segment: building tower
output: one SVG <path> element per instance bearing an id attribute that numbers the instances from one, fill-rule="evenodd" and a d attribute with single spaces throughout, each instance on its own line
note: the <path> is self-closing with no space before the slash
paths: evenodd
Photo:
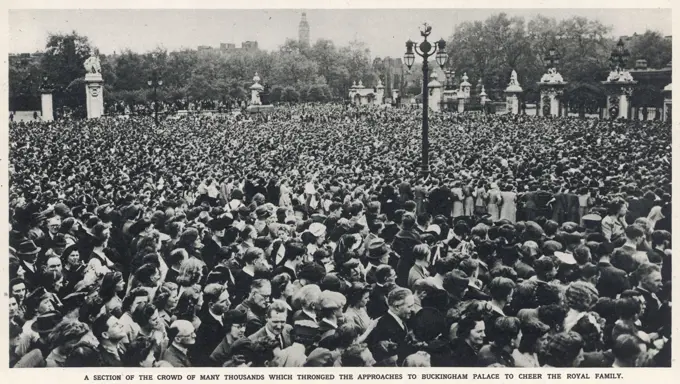
<path id="1" fill-rule="evenodd" d="M 301 20 L 299 24 L 299 43 L 304 46 L 309 46 L 310 44 L 310 28 L 306 18 L 306 14 L 307 13 L 303 12 L 301 18 Z"/>

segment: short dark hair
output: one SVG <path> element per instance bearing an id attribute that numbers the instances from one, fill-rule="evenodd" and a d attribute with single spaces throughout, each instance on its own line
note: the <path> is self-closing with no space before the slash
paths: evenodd
<path id="1" fill-rule="evenodd" d="M 139 335 L 136 339 L 132 340 L 127 346 L 124 353 L 120 356 L 123 366 L 128 367 L 139 367 L 142 361 L 144 361 L 153 350 L 155 353 L 156 345 L 153 338 L 142 335 Z"/>
<path id="2" fill-rule="evenodd" d="M 520 327 L 521 323 L 519 319 L 515 317 L 498 317 L 494 323 L 494 326 L 490 329 L 491 338 L 498 347 L 510 345 L 510 342 L 517 337 L 520 331 Z"/>
<path id="3" fill-rule="evenodd" d="M 618 336 L 614 342 L 612 349 L 615 358 L 620 359 L 624 361 L 630 361 L 636 359 L 641 352 L 640 345 L 642 342 L 638 337 L 630 334 L 623 334 Z"/>
<path id="4" fill-rule="evenodd" d="M 489 292 L 492 298 L 496 300 L 505 300 L 510 294 L 512 292 L 516 285 L 512 280 L 504 277 L 495 277 L 488 285 Z"/>
<path id="5" fill-rule="evenodd" d="M 143 327 L 149 325 L 149 321 L 157 309 L 152 303 L 143 303 L 135 308 L 134 312 L 132 314 L 132 318 L 134 322 Z"/>
<path id="6" fill-rule="evenodd" d="M 625 230 L 625 234 L 628 239 L 634 239 L 646 236 L 642 227 L 636 224 L 633 224 L 628 226 Z"/>
<path id="7" fill-rule="evenodd" d="M 383 264 L 384 265 L 381 265 L 376 268 L 375 277 L 377 282 L 381 284 L 383 284 L 387 281 L 387 277 L 391 275 L 393 270 L 391 266 Z"/>
<path id="8" fill-rule="evenodd" d="M 651 236 L 652 240 L 652 244 L 653 246 L 657 246 L 662 244 L 666 241 L 670 241 L 672 238 L 671 233 L 665 230 L 655 230 L 652 234 Z"/>

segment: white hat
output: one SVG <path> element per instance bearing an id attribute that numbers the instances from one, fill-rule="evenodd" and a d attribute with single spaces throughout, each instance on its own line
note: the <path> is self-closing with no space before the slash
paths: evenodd
<path id="1" fill-rule="evenodd" d="M 573 256 L 572 254 L 558 251 L 555 251 L 554 254 L 560 261 L 561 262 L 566 264 L 573 265 L 577 264 L 577 262 Z"/>
<path id="2" fill-rule="evenodd" d="M 428 226 L 425 232 L 432 232 L 438 234 L 436 235 L 441 235 L 441 229 L 439 225 L 435 224 L 432 224 Z"/>
<path id="3" fill-rule="evenodd" d="M 315 237 L 319 237 L 325 234 L 326 232 L 326 226 L 320 223 L 312 223 L 309 227 L 309 232 L 313 234 Z"/>

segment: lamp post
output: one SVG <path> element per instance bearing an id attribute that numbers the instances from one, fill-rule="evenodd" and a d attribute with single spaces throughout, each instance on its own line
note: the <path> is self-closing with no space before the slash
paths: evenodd
<path id="1" fill-rule="evenodd" d="M 154 117 L 155 125 L 158 126 L 158 105 L 157 88 L 163 84 L 162 80 L 160 79 L 156 70 L 152 71 L 152 77 L 147 82 L 148 86 L 153 87 L 154 95 Z"/>
<path id="2" fill-rule="evenodd" d="M 556 68 L 559 65 L 560 61 L 560 57 L 555 48 L 551 47 L 548 52 L 544 58 L 545 64 L 546 62 L 546 67 L 548 70 Z"/>
<path id="3" fill-rule="evenodd" d="M 611 53 L 610 58 L 610 62 L 611 68 L 615 71 L 619 72 L 625 70 L 626 64 L 630 57 L 630 51 L 626 48 L 622 39 L 619 39 L 618 43 L 614 49 Z"/>
<path id="4" fill-rule="evenodd" d="M 434 55 L 437 63 L 440 67 L 444 66 L 448 58 L 445 48 L 446 42 L 441 38 L 434 47 L 427 39 L 431 32 L 431 27 L 426 22 L 421 29 L 421 34 L 423 41 L 417 45 L 409 39 L 406 43 L 406 52 L 403 59 L 410 70 L 415 60 L 415 54 L 423 58 L 423 82 L 422 101 L 423 105 L 422 126 L 422 157 L 421 172 L 424 178 L 429 175 L 429 164 L 428 111 L 428 58 Z"/>

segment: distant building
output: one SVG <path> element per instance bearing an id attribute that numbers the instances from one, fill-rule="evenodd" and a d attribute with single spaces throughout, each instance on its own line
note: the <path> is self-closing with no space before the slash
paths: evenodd
<path id="1" fill-rule="evenodd" d="M 202 51 L 211 50 L 213 49 L 213 47 L 204 45 L 200 45 L 202 46 L 198 46 L 197 49 L 198 51 Z"/>
<path id="2" fill-rule="evenodd" d="M 221 43 L 220 46 L 220 50 L 225 51 L 232 50 L 236 49 L 236 45 L 232 43 Z"/>
<path id="3" fill-rule="evenodd" d="M 9 63 L 12 65 L 23 65 L 21 66 L 32 64 L 38 64 L 43 56 L 43 52 L 38 52 L 34 53 L 21 53 L 15 54 L 9 53 Z"/>
<path id="4" fill-rule="evenodd" d="M 310 29 L 309 24 L 306 18 L 306 14 L 304 11 L 301 16 L 301 20 L 299 24 L 298 39 L 299 43 L 304 46 L 310 46 Z"/>
<path id="5" fill-rule="evenodd" d="M 240 48 L 247 51 L 258 50 L 258 42 L 256 41 L 244 41 L 246 42 L 242 42 L 242 47 Z"/>

